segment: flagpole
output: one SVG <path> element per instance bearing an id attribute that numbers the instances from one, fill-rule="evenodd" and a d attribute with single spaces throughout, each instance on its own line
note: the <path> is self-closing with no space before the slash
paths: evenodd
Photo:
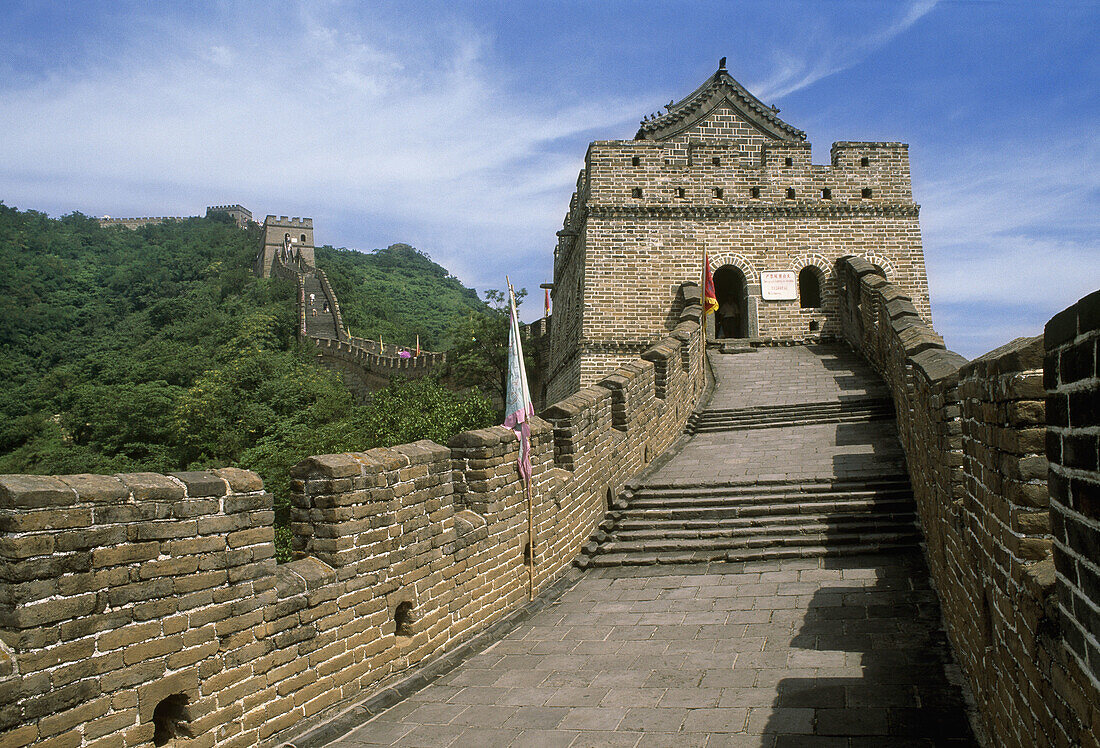
<path id="1" fill-rule="evenodd" d="M 705 368 L 707 358 L 706 349 L 707 340 L 706 327 L 707 314 L 706 309 L 707 305 L 706 300 L 706 280 L 708 269 L 709 271 L 705 242 L 702 248 L 702 267 L 701 290 L 702 313 L 701 322 L 702 358 L 703 364 Z"/>

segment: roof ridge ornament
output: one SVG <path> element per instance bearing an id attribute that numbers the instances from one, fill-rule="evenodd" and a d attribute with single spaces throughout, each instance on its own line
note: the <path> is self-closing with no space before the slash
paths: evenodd
<path id="1" fill-rule="evenodd" d="M 719 62 L 718 69 L 720 71 L 726 71 L 726 63 L 727 57 L 722 57 Z"/>

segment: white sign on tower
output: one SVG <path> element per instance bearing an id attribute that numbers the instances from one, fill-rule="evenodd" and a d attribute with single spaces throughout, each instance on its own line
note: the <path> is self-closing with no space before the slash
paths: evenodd
<path id="1" fill-rule="evenodd" d="M 761 295 L 764 300 L 770 301 L 793 300 L 797 298 L 797 283 L 794 271 L 772 271 L 770 272 L 761 272 L 760 276 L 761 282 Z"/>

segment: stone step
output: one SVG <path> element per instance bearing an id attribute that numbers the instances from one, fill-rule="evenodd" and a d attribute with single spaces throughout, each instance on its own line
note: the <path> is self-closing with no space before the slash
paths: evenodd
<path id="1" fill-rule="evenodd" d="M 796 528 L 782 526 L 754 528 L 750 531 L 730 537 L 678 538 L 665 537 L 634 540 L 610 540 L 599 545 L 598 553 L 633 552 L 659 552 L 708 550 L 805 545 L 817 545 L 846 544 L 856 542 L 887 542 L 919 536 L 916 526 L 911 521 L 897 523 L 892 527 L 876 528 L 861 532 L 858 528 L 832 529 L 827 526 Z"/>
<path id="2" fill-rule="evenodd" d="M 705 411 L 695 415 L 693 421 L 697 424 L 712 422 L 765 423 L 777 420 L 802 419 L 867 414 L 884 414 L 893 415 L 893 408 L 888 403 L 880 406 L 867 405 L 867 406 L 843 408 L 839 407 L 826 407 L 788 410 L 764 413 L 732 412 L 713 412 Z"/>
<path id="3" fill-rule="evenodd" d="M 895 415 L 891 412 L 878 414 L 849 414 L 830 416 L 823 416 L 819 415 L 802 419 L 789 419 L 747 423 L 725 422 L 718 421 L 714 422 L 698 423 L 688 426 L 684 432 L 690 434 L 719 432 L 726 431 L 740 431 L 753 429 L 790 427 L 804 425 L 819 425 L 845 423 L 864 423 L 879 420 L 893 419 Z"/>
<path id="4" fill-rule="evenodd" d="M 613 552 L 617 550 L 648 548 L 658 545 L 668 548 L 679 548 L 686 543 L 701 547 L 734 547 L 763 544 L 771 538 L 794 537 L 831 537 L 848 535 L 871 536 L 895 533 L 909 533 L 915 531 L 915 516 L 900 516 L 862 523 L 846 523 L 820 522 L 800 524 L 779 523 L 774 525 L 702 531 L 682 530 L 654 530 L 614 531 L 604 543 L 600 545 L 599 552 Z"/>
<path id="5" fill-rule="evenodd" d="M 652 495 L 669 496 L 683 496 L 716 494 L 731 495 L 771 492 L 782 493 L 805 493 L 840 492 L 902 486 L 909 488 L 909 477 L 903 470 L 886 474 L 880 473 L 873 478 L 857 479 L 845 479 L 825 478 L 805 480 L 748 480 L 717 483 L 712 481 L 665 483 L 627 483 L 624 493 L 630 496 Z"/>
<path id="6" fill-rule="evenodd" d="M 692 415 L 685 430 L 689 433 L 756 427 L 774 427 L 812 423 L 830 423 L 867 420 L 892 417 L 894 413 L 892 401 L 885 398 L 857 398 L 849 400 L 743 408 L 728 408 L 708 409 Z"/>
<path id="7" fill-rule="evenodd" d="M 713 521 L 743 517 L 757 517 L 767 515 L 797 515 L 847 513 L 871 513 L 875 511 L 890 511 L 914 506 L 912 494 L 909 490 L 876 494 L 840 494 L 832 496 L 814 496 L 806 495 L 727 498 L 723 500 L 698 500 L 689 499 L 631 500 L 618 514 L 625 520 L 647 521 L 660 519 L 679 520 L 704 520 Z"/>
<path id="8" fill-rule="evenodd" d="M 915 522 L 915 508 L 911 505 L 900 505 L 893 511 L 881 511 L 873 514 L 861 513 L 849 513 L 781 515 L 763 515 L 713 520 L 656 519 L 652 520 L 625 518 L 614 524 L 610 531 L 613 538 L 636 539 L 646 537 L 712 537 L 731 536 L 739 531 L 752 530 L 765 527 L 798 526 L 859 526 L 880 523 Z"/>
<path id="9" fill-rule="evenodd" d="M 575 563 L 581 568 L 596 567 L 610 567 L 630 565 L 675 564 L 717 562 L 742 562 L 797 558 L 811 558 L 858 555 L 872 555 L 903 550 L 909 550 L 919 547 L 920 539 L 918 535 L 911 540 L 886 543 L 874 543 L 862 542 L 813 546 L 788 546 L 723 550 L 714 549 L 688 552 L 646 553 L 610 553 L 593 556 L 580 555 Z"/>
<path id="10" fill-rule="evenodd" d="M 900 482 L 896 484 L 877 486 L 857 486 L 832 489 L 823 488 L 815 490 L 786 490 L 782 487 L 763 487 L 757 490 L 743 490 L 736 488 L 725 490 L 718 488 L 709 490 L 697 488 L 656 492 L 646 490 L 625 494 L 621 497 L 629 507 L 661 506 L 672 507 L 676 506 L 715 505 L 725 506 L 743 503 L 792 502 L 849 498 L 892 497 L 896 495 L 911 495 L 911 490 L 907 482 Z"/>
<path id="11" fill-rule="evenodd" d="M 891 409 L 861 409 L 859 410 L 819 412 L 809 413 L 789 413 L 755 417 L 700 417 L 690 421 L 685 428 L 685 432 L 690 434 L 765 428 L 775 428 L 808 425 L 821 425 L 843 423 L 863 423 L 881 420 L 892 420 L 895 412 Z"/>
<path id="12" fill-rule="evenodd" d="M 913 507 L 913 502 L 909 500 L 902 503 L 881 504 L 873 502 L 819 503 L 804 505 L 790 505 L 770 504 L 735 507 L 714 507 L 693 509 L 670 510 L 657 508 L 635 511 L 621 510 L 619 523 L 626 522 L 652 523 L 660 520 L 680 522 L 694 521 L 716 525 L 723 521 L 780 516 L 806 516 L 844 514 L 870 514 L 880 512 L 895 512 Z"/>
<path id="13" fill-rule="evenodd" d="M 306 332 L 310 337 L 339 339 L 337 318 L 331 302 L 328 312 L 323 311 L 323 304 L 328 300 L 319 277 L 314 272 L 306 272 L 303 276 L 303 285 L 306 308 Z M 313 315 L 309 302 L 310 293 L 314 295 L 317 314 Z"/>
<path id="14" fill-rule="evenodd" d="M 758 504 L 792 504 L 829 501 L 888 499 L 906 498 L 911 497 L 911 489 L 900 486 L 896 488 L 871 489 L 830 492 L 769 492 L 726 494 L 714 493 L 680 496 L 655 496 L 647 494 L 625 498 L 625 509 L 657 508 L 725 507 Z"/>
<path id="15" fill-rule="evenodd" d="M 832 400 L 802 403 L 792 403 L 772 405 L 762 405 L 738 408 L 707 408 L 701 412 L 705 414 L 721 414 L 725 415 L 744 414 L 770 414 L 791 411 L 803 411 L 817 409 L 836 409 L 872 407 L 893 407 L 892 402 L 889 396 L 876 397 L 872 396 L 850 397 L 842 400 Z"/>
<path id="16" fill-rule="evenodd" d="M 705 418 L 731 418 L 760 419 L 807 414 L 822 413 L 854 412 L 870 410 L 893 410 L 892 401 L 886 398 L 862 398 L 846 401 L 835 401 L 769 406 L 757 406 L 746 408 L 708 408 L 693 414 L 696 419 Z"/>

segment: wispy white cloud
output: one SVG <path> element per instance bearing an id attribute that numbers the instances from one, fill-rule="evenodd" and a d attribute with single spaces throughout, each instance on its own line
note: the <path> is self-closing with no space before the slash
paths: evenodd
<path id="1" fill-rule="evenodd" d="M 830 28 L 827 33 L 816 34 L 802 40 L 797 52 L 790 51 L 792 45 L 785 46 L 781 52 L 775 53 L 774 69 L 768 77 L 751 85 L 750 89 L 762 100 L 776 99 L 807 87 L 824 78 L 852 67 L 908 30 L 937 5 L 940 0 L 916 0 L 905 5 L 903 11 L 891 20 L 881 29 L 868 31 L 862 28 L 860 34 L 854 36 L 842 29 Z"/>
<path id="2" fill-rule="evenodd" d="M 1095 210 L 1100 190 L 1100 148 L 1090 138 L 1078 141 L 1052 141 L 1038 150 L 1001 142 L 996 152 L 975 148 L 966 155 L 969 163 L 981 166 L 963 172 L 949 166 L 951 173 L 914 185 L 923 200 L 921 219 L 935 324 L 950 344 L 971 357 L 985 351 L 979 345 L 1041 332 L 1042 321 L 1100 286 L 1100 250 L 1096 239 L 1100 222 Z M 1011 161 L 1003 159 L 1006 151 L 1013 154 Z M 949 310 L 943 318 L 937 309 Z"/>
<path id="3" fill-rule="evenodd" d="M 615 133 L 642 108 L 627 100 L 542 101 L 525 90 L 507 90 L 504 78 L 486 64 L 487 40 L 467 28 L 417 30 L 420 36 L 406 48 L 391 33 L 385 46 L 372 41 L 368 29 L 327 19 L 322 12 L 303 5 L 300 22 L 290 30 L 262 29 L 242 38 L 215 28 L 192 29 L 182 45 L 162 39 L 128 50 L 84 70 L 67 70 L 31 87 L 0 86 L 0 198 L 32 207 L 62 204 L 94 214 L 150 211 L 150 193 L 172 194 L 170 203 L 153 212 L 192 212 L 206 200 L 241 199 L 260 211 L 285 212 L 288 205 L 421 224 L 448 243 L 441 253 L 452 260 L 465 251 L 475 251 L 470 232 L 491 228 L 512 245 L 523 232 L 539 235 L 531 244 L 548 247 L 583 158 L 583 146 L 563 155 L 550 146 L 595 128 Z M 565 194 L 551 203 L 544 199 L 551 191 Z M 480 272 L 466 280 L 481 283 Z"/>
<path id="4" fill-rule="evenodd" d="M 525 56 L 493 36 L 494 26 L 421 11 L 418 23 L 401 25 L 350 3 L 285 4 L 274 22 L 218 17 L 183 34 L 157 11 L 129 39 L 113 40 L 77 62 L 30 75 L 0 76 L 0 200 L 22 207 L 96 214 L 188 214 L 214 202 L 240 201 L 257 212 L 297 213 L 316 217 L 319 241 L 368 248 L 405 240 L 427 251 L 471 286 L 495 287 L 506 266 L 528 288 L 550 279 L 551 249 L 589 139 L 630 136 L 638 115 L 699 82 L 631 70 L 630 97 L 590 85 L 598 75 L 576 60 L 562 61 L 553 98 L 516 58 Z M 1004 136 L 989 124 L 963 159 L 940 158 L 940 171 L 914 187 L 920 201 L 936 324 L 949 338 L 963 335 L 968 310 L 982 303 L 979 322 L 999 325 L 988 310 L 1000 310 L 1004 330 L 1014 330 L 1022 305 L 1056 311 L 1097 285 L 1096 233 L 1097 145 L 1046 134 L 1039 153 Z M 807 14 L 790 28 L 746 40 L 744 74 L 763 70 L 769 48 L 785 50 L 749 89 L 768 102 L 865 61 L 877 52 L 888 62 L 891 46 L 936 8 L 935 0 Z M 654 59 L 644 40 L 623 58 Z M 921 110 L 930 122 L 945 122 L 931 99 Z M 763 19 L 775 15 L 772 6 L 752 3 Z M 937 16 L 919 27 L 921 31 L 946 20 Z M 926 146 L 919 156 L 925 166 L 933 155 Z M 597 55 L 589 65 L 596 69 L 608 61 Z"/>

